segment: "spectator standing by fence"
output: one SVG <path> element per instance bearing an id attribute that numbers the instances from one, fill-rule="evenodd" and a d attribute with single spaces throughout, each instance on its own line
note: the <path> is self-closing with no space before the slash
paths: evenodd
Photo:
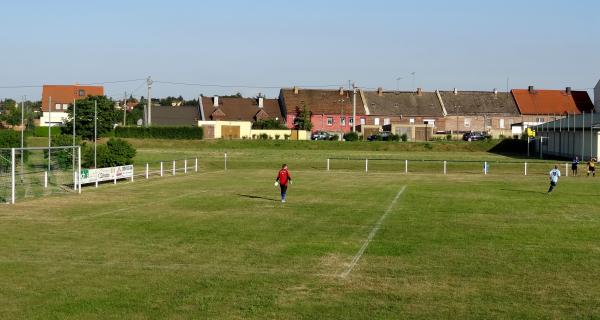
<path id="1" fill-rule="evenodd" d="M 578 170 L 579 159 L 577 156 L 573 159 L 571 168 L 572 170 L 572 174 L 573 176 L 577 176 Z"/>

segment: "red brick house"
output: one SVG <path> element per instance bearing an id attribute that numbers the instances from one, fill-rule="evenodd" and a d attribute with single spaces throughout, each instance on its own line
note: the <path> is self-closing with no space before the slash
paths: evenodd
<path id="1" fill-rule="evenodd" d="M 279 103 L 277 99 L 257 98 L 237 98 L 213 96 L 215 97 L 202 97 L 200 109 L 200 121 L 248 121 L 253 123 L 259 120 L 273 119 L 283 123 L 284 118 Z"/>
<path id="2" fill-rule="evenodd" d="M 296 87 L 281 89 L 279 100 L 287 128 L 294 128 L 294 124 L 299 112 L 304 108 L 311 113 L 312 131 L 345 132 L 351 132 L 353 123 L 359 124 L 366 121 L 367 116 L 364 107 L 364 103 L 359 92 L 356 96 L 356 118 L 353 119 L 353 91 L 341 88 L 338 90 L 304 89 Z"/>

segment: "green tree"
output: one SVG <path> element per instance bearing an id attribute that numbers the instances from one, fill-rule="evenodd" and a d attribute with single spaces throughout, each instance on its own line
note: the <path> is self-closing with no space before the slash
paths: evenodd
<path id="1" fill-rule="evenodd" d="M 311 121 L 311 113 L 308 109 L 306 105 L 305 103 L 302 109 L 297 108 L 297 116 L 294 122 L 294 127 L 298 130 L 304 130 L 308 131 L 312 130 L 313 125 Z"/>
<path id="2" fill-rule="evenodd" d="M 96 148 L 96 162 L 98 168 L 110 167 L 126 165 L 133 163 L 133 158 L 136 154 L 136 150 L 126 140 L 112 138 L 105 144 L 98 144 Z M 92 168 L 94 165 L 94 150 L 92 146 L 84 148 L 82 165 L 87 168 Z"/>
<path id="3" fill-rule="evenodd" d="M 76 129 L 76 134 L 84 139 L 93 140 L 94 136 L 94 103 L 97 102 L 97 137 L 112 131 L 115 125 L 119 121 L 121 113 L 115 109 L 115 102 L 105 96 L 90 96 L 76 102 L 76 117 L 75 121 Z M 61 129 L 63 134 L 72 134 L 73 108 L 72 103 L 68 108 L 67 112 L 69 116 L 69 119 Z"/>

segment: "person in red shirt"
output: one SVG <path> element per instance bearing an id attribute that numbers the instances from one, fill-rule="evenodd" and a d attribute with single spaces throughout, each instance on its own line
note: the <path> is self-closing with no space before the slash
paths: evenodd
<path id="1" fill-rule="evenodd" d="M 292 179 L 290 174 L 288 170 L 288 166 L 285 164 L 283 164 L 281 169 L 278 173 L 275 182 L 275 186 L 279 185 L 281 190 L 281 202 L 284 203 L 286 202 L 286 195 L 288 184 L 292 184 Z"/>

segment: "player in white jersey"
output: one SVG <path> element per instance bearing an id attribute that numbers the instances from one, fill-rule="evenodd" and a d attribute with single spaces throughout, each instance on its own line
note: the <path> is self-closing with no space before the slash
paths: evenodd
<path id="1" fill-rule="evenodd" d="M 557 185 L 559 179 L 561 175 L 561 173 L 559 169 L 558 170 L 558 165 L 555 165 L 554 169 L 550 171 L 549 176 L 550 182 L 550 186 L 548 192 L 549 195 Z"/>

